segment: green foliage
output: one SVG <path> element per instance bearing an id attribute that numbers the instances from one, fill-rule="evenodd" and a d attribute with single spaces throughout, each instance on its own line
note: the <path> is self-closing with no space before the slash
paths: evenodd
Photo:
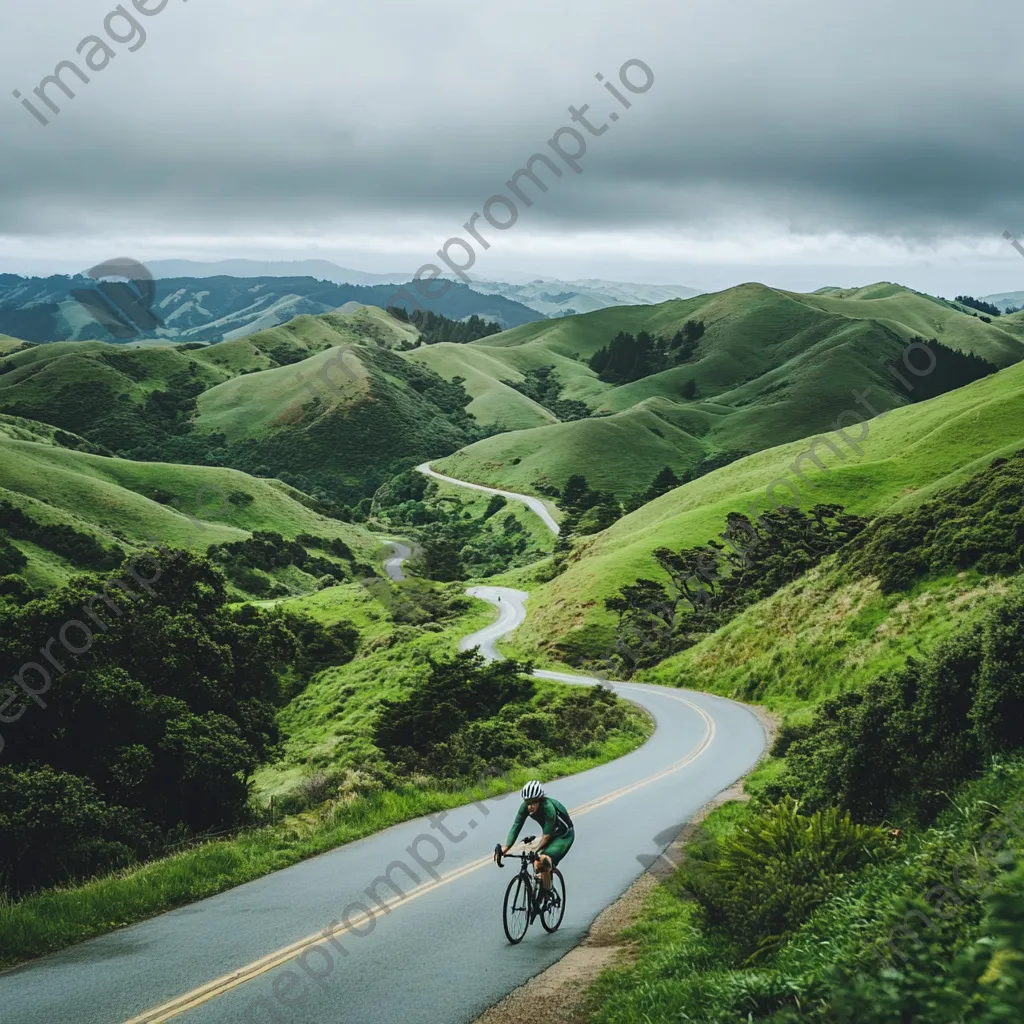
<path id="1" fill-rule="evenodd" d="M 616 597 L 605 599 L 606 608 L 618 613 L 617 648 L 627 656 L 626 670 L 653 665 L 671 655 L 693 646 L 744 609 L 770 595 L 849 542 L 866 528 L 867 520 L 847 513 L 838 505 L 817 505 L 807 513 L 786 506 L 764 514 L 753 523 L 743 514 L 730 513 L 722 537 L 726 544 L 711 539 L 706 545 L 673 552 L 665 547 L 654 550 L 654 559 L 669 578 L 668 585 L 644 577 L 624 587 Z"/>
<path id="2" fill-rule="evenodd" d="M 954 788 L 978 774 L 990 756 L 1024 746 L 1024 659 L 1019 638 L 1024 632 L 1024 597 L 1014 594 L 1002 599 L 981 624 L 962 629 L 943 642 L 924 661 L 910 660 L 904 669 L 889 674 L 861 689 L 821 703 L 804 735 L 789 738 L 786 775 L 775 785 L 815 808 L 835 805 L 848 810 L 859 820 L 873 822 L 905 818 L 929 822 Z"/>
<path id="3" fill-rule="evenodd" d="M 65 525 L 41 525 L 20 509 L 7 501 L 0 499 L 0 531 L 12 537 L 29 541 L 54 553 L 81 567 L 101 571 L 107 571 L 121 565 L 126 553 L 117 545 L 108 550 L 93 537 Z M 4 569 L 0 560 L 0 575 L 17 571 L 17 567 Z"/>
<path id="4" fill-rule="evenodd" d="M 757 960 L 780 945 L 829 897 L 845 883 L 849 875 L 883 856 L 892 845 L 883 830 L 854 824 L 847 813 L 830 808 L 804 816 L 795 800 L 786 800 L 759 813 L 731 833 L 690 849 L 680 879 L 704 910 L 709 925 L 724 927 L 742 959 Z"/>
<path id="5" fill-rule="evenodd" d="M 598 349 L 590 359 L 588 366 L 598 374 L 600 380 L 615 384 L 628 383 L 692 360 L 696 353 L 698 344 L 706 329 L 703 321 L 690 320 L 669 340 L 662 338 L 655 339 L 644 329 L 635 336 L 621 330 L 607 346 Z M 684 398 L 692 399 L 696 393 L 695 383 L 691 380 L 688 394 L 684 388 Z"/>
<path id="6" fill-rule="evenodd" d="M 449 342 L 463 344 L 500 333 L 502 329 L 500 325 L 473 314 L 464 320 L 454 320 L 435 312 L 416 310 L 410 314 L 402 307 L 391 307 L 387 310 L 391 315 L 404 322 L 412 324 L 419 330 L 423 343 L 430 345 L 440 342 Z"/>
<path id="7" fill-rule="evenodd" d="M 485 510 L 482 518 L 485 520 L 490 518 L 507 505 L 507 499 L 501 495 L 492 495 Z"/>
<path id="8" fill-rule="evenodd" d="M 19 573 L 28 563 L 27 557 L 6 537 L 0 534 L 0 577 L 5 577 Z"/>
<path id="9" fill-rule="evenodd" d="M 410 696 L 400 701 L 384 701 L 375 730 L 375 743 L 391 761 L 411 768 L 422 762 L 438 744 L 448 740 L 463 727 L 492 717 L 509 704 L 526 702 L 534 693 L 534 683 L 523 674 L 529 668 L 512 661 L 486 662 L 477 650 L 459 653 L 452 661 L 440 662 L 430 659 L 430 675 Z"/>
<path id="10" fill-rule="evenodd" d="M 928 361 L 926 366 L 919 349 L 907 350 L 903 359 L 894 361 L 889 368 L 891 373 L 900 375 L 909 382 L 906 390 L 914 402 L 926 401 L 981 379 L 996 372 L 998 367 L 981 357 L 968 352 L 962 352 L 941 343 L 934 338 L 927 341 L 920 337 L 914 337 L 908 345 L 916 344 L 928 350 Z"/>
<path id="11" fill-rule="evenodd" d="M 501 382 L 546 408 L 564 422 L 586 418 L 591 415 L 591 408 L 583 401 L 563 398 L 563 385 L 556 373 L 554 366 L 535 366 L 522 371 L 524 379 L 519 383 L 507 379 Z"/>
<path id="12" fill-rule="evenodd" d="M 625 504 L 625 513 L 634 512 L 648 502 L 652 501 L 678 486 L 683 482 L 673 471 L 671 467 L 665 466 L 656 476 L 646 491 L 633 493 Z"/>
<path id="13" fill-rule="evenodd" d="M 540 765 L 554 756 L 585 756 L 616 736 L 626 735 L 635 726 L 620 700 L 606 687 L 539 688 L 526 674 L 530 667 L 510 661 L 486 663 L 476 651 L 463 653 L 448 662 L 429 659 L 430 675 L 401 701 L 383 701 L 375 729 L 375 743 L 401 773 L 426 773 L 439 780 L 464 779 L 511 765 Z"/>
<path id="14" fill-rule="evenodd" d="M 0 874 L 14 893 L 82 876 L 129 851 L 135 859 L 152 855 L 167 835 L 237 827 L 249 821 L 248 780 L 257 765 L 272 755 L 279 738 L 274 709 L 287 697 L 285 678 L 338 657 L 350 657 L 355 638 L 343 625 L 327 631 L 299 617 L 269 615 L 252 608 L 230 611 L 223 579 L 208 561 L 185 552 L 160 550 L 126 565 L 122 576 L 79 577 L 52 594 L 20 605 L 0 604 L 0 674 L 9 679 L 40 655 L 34 652 L 71 620 L 95 625 L 70 634 L 72 643 L 86 648 L 76 657 L 55 645 L 56 668 L 41 706 L 27 700 L 6 709 L 15 722 L 4 730 L 5 786 L 26 786 L 35 796 L 0 833 Z M 46 845 L 56 835 L 76 835 L 82 818 L 65 806 L 75 792 L 95 823 L 48 856 L 24 857 L 25 846 Z M 28 669 L 30 684 L 41 690 L 44 682 Z"/>
<path id="15" fill-rule="evenodd" d="M 955 301 L 963 304 L 995 317 L 1002 315 L 1001 310 L 996 306 L 968 295 L 959 295 L 955 297 Z"/>
<path id="16" fill-rule="evenodd" d="M 905 514 L 879 517 L 864 534 L 858 552 L 852 554 L 848 563 L 855 576 L 877 576 L 885 593 L 906 589 L 918 578 L 946 571 L 974 568 L 983 573 L 1013 573 L 1024 567 L 1024 510 L 1020 501 L 1024 486 L 1024 449 L 1011 456 L 994 460 L 990 466 L 960 485 L 942 492 L 938 497 Z"/>
<path id="17" fill-rule="evenodd" d="M 256 595 L 268 595 L 274 583 L 266 574 L 292 565 L 310 575 L 318 577 L 328 576 L 339 582 L 349 579 L 351 575 L 335 563 L 324 557 L 310 554 L 300 539 L 289 541 L 274 531 L 254 531 L 248 539 L 211 546 L 207 551 L 207 557 L 218 566 L 233 583 L 241 589 Z M 307 534 L 302 536 L 319 546 L 325 546 L 335 553 L 343 551 L 351 563 L 353 556 L 351 550 L 341 541 L 330 541 Z"/>

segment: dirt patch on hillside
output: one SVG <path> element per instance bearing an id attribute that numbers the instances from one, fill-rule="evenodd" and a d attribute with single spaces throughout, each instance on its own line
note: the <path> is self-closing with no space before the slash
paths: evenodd
<path id="1" fill-rule="evenodd" d="M 589 989 L 603 971 L 610 967 L 627 966 L 635 956 L 633 946 L 621 938 L 621 932 L 635 921 L 647 895 L 659 882 L 673 873 L 684 857 L 685 849 L 706 817 L 716 808 L 730 801 L 749 799 L 741 779 L 704 806 L 692 817 L 658 860 L 624 894 L 597 917 L 583 941 L 555 964 L 514 991 L 479 1017 L 474 1024 L 521 1024 L 526 1019 L 536 1019 L 540 1015 L 553 1024 L 586 1024 L 589 1008 Z M 771 747 L 778 729 L 779 721 L 762 707 L 745 705 L 760 721 L 767 735 L 766 751 Z"/>

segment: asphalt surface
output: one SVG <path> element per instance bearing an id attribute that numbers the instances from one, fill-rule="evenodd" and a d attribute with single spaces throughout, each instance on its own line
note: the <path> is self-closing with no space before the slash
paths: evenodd
<path id="1" fill-rule="evenodd" d="M 533 496 L 503 490 L 463 481 L 438 473 L 431 468 L 430 463 L 424 463 L 416 468 L 418 472 L 432 478 L 465 488 L 502 496 L 525 504 L 540 517 L 547 527 L 555 534 L 559 534 L 560 529 L 544 502 Z"/>
<path id="2" fill-rule="evenodd" d="M 740 705 L 706 694 L 647 685 L 613 684 L 615 691 L 647 709 L 657 723 L 654 735 L 643 747 L 609 764 L 548 784 L 574 817 L 577 840 L 562 865 L 568 894 L 561 930 L 549 936 L 535 923 L 520 946 L 507 945 L 500 920 L 504 889 L 516 868 L 511 861 L 501 871 L 490 861 L 494 844 L 504 839 L 519 804 L 512 794 L 400 825 L 201 902 L 87 942 L 0 975 L 0 1021 L 4 1024 L 114 1024 L 185 1020 L 196 1023 L 238 1021 L 274 1024 L 467 1024 L 500 998 L 550 965 L 582 939 L 593 919 L 651 865 L 697 809 L 753 767 L 766 742 L 757 718 Z M 498 608 L 498 621 L 461 642 L 496 658 L 495 641 L 525 617 L 527 594 L 505 588 L 479 587 L 473 593 Z M 541 676 L 577 683 L 596 682 L 585 677 L 538 671 Z"/>
<path id="3" fill-rule="evenodd" d="M 389 578 L 395 582 L 401 582 L 407 578 L 402 568 L 403 564 L 411 555 L 411 547 L 397 541 L 388 541 L 393 553 L 392 557 L 384 561 L 384 569 Z"/>

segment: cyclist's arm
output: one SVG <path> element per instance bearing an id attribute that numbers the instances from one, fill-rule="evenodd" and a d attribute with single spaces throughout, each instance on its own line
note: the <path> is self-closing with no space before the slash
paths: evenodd
<path id="1" fill-rule="evenodd" d="M 535 846 L 535 850 L 539 853 L 547 846 L 553 837 L 556 830 L 557 817 L 554 805 L 548 802 L 546 806 L 546 812 L 542 828 L 542 836 Z"/>
<path id="2" fill-rule="evenodd" d="M 516 841 L 526 819 L 528 812 L 527 803 L 523 801 L 512 827 L 509 831 L 503 853 L 507 853 Z"/>

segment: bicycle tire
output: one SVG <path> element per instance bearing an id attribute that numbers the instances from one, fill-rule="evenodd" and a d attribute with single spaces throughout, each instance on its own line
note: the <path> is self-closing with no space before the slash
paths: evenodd
<path id="1" fill-rule="evenodd" d="M 559 870 L 555 868 L 552 875 L 552 889 L 559 901 L 557 907 L 548 907 L 540 916 L 541 923 L 544 929 L 549 933 L 556 931 L 560 925 L 564 915 L 565 905 L 565 887 L 564 878 Z"/>
<path id="2" fill-rule="evenodd" d="M 533 892 L 529 879 L 521 874 L 511 879 L 506 889 L 503 910 L 503 926 L 508 942 L 514 945 L 522 941 L 529 927 L 533 905 Z M 513 915 L 522 914 L 522 923 L 521 932 L 518 928 L 519 918 Z"/>

